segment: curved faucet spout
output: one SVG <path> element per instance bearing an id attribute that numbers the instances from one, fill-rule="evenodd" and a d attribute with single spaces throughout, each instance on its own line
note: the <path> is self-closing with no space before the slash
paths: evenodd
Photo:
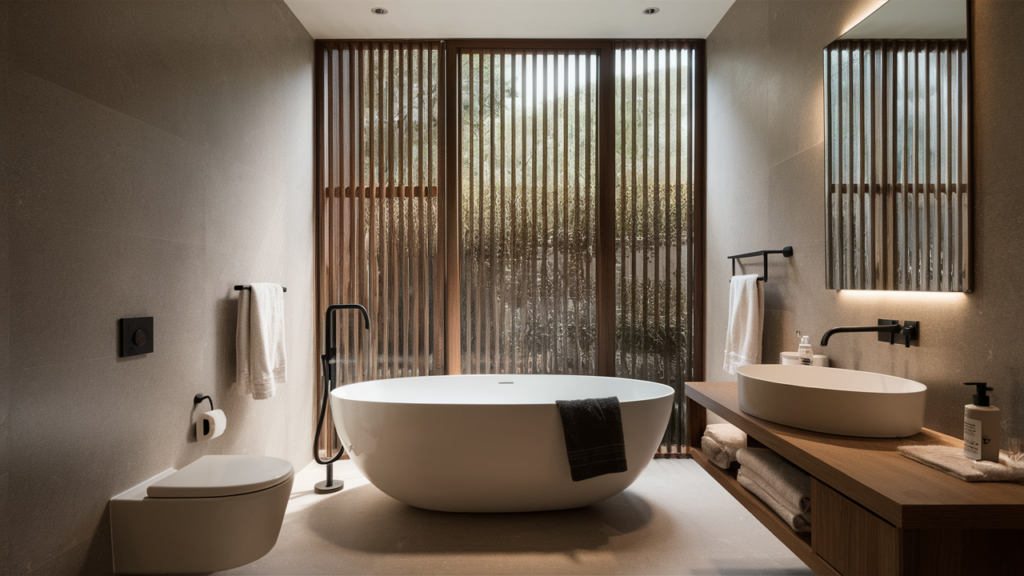
<path id="1" fill-rule="evenodd" d="M 356 309 L 360 311 L 364 319 L 366 329 L 370 330 L 370 319 L 366 308 L 358 304 L 335 304 L 328 307 L 325 313 L 327 324 L 331 323 L 334 310 L 349 309 Z"/>
<path id="2" fill-rule="evenodd" d="M 887 325 L 865 326 L 839 327 L 833 328 L 825 332 L 821 340 L 821 346 L 827 346 L 829 340 L 832 335 L 837 333 L 860 332 L 872 332 L 898 334 L 904 329 L 898 323 Z"/>

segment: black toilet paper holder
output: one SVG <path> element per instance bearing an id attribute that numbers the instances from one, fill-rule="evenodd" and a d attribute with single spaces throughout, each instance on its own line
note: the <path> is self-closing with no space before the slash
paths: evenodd
<path id="1" fill-rule="evenodd" d="M 211 397 L 207 395 L 203 395 L 202 393 L 197 393 L 194 398 L 194 404 L 200 404 L 204 400 L 209 400 L 210 405 L 212 410 L 214 410 L 213 402 Z"/>

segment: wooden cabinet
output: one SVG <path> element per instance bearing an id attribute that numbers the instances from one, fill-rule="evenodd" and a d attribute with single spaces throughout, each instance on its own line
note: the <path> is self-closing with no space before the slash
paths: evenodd
<path id="1" fill-rule="evenodd" d="M 812 552 L 826 561 L 838 572 L 845 575 L 899 574 L 899 533 L 895 527 L 816 479 L 812 478 Z"/>
<path id="2" fill-rule="evenodd" d="M 961 575 L 1024 574 L 1024 556 L 1016 551 L 1024 536 L 1024 485 L 1003 483 L 967 483 L 900 456 L 895 447 L 904 444 L 962 445 L 960 440 L 928 430 L 906 439 L 870 439 L 842 437 L 794 429 L 755 418 L 739 411 L 736 383 L 687 383 L 688 453 L 711 475 L 816 573 L 849 575 L 904 574 L 940 574 Z M 797 535 L 758 499 L 739 485 L 734 472 L 720 469 L 706 459 L 698 446 L 705 427 L 707 409 L 748 433 L 748 444 L 768 447 L 812 476 L 812 536 Z"/>

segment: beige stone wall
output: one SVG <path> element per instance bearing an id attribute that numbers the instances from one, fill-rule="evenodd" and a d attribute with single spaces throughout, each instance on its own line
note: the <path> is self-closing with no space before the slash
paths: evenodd
<path id="1" fill-rule="evenodd" d="M 41 1 L 0 3 L 0 130 L 4 147 L 0 218 L 0 573 L 70 573 L 110 571 L 108 498 L 167 468 L 182 466 L 207 453 L 264 454 L 287 458 L 300 468 L 310 460 L 313 365 L 315 353 L 313 184 L 313 41 L 282 1 L 182 0 L 171 2 Z M 286 285 L 288 384 L 267 402 L 243 398 L 233 390 L 236 307 L 234 283 L 274 281 Z M 193 394 L 208 393 L 227 414 L 229 426 L 225 436 L 199 445 L 192 438 Z M 154 354 L 118 358 L 118 318 L 154 316 Z"/>

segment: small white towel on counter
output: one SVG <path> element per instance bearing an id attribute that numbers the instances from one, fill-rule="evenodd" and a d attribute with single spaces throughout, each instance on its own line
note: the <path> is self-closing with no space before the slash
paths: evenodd
<path id="1" fill-rule="evenodd" d="M 1024 463 L 1013 460 L 1006 451 L 1000 451 L 999 463 L 987 461 L 975 461 L 966 457 L 962 447 L 916 445 L 914 446 L 899 446 L 898 451 L 904 456 L 967 482 L 1024 482 Z"/>
<path id="2" fill-rule="evenodd" d="M 279 284 L 263 283 L 253 283 L 250 290 L 243 290 L 239 292 L 236 344 L 236 362 L 237 382 L 243 395 L 251 394 L 254 399 L 268 399 L 274 396 L 276 386 L 286 383 L 285 329 L 283 289 Z"/>
<path id="3" fill-rule="evenodd" d="M 809 532 L 811 523 L 811 481 L 809 475 L 791 464 L 770 450 L 762 448 L 742 448 L 737 453 L 737 461 L 741 464 L 737 478 L 742 486 L 757 496 L 795 531 L 801 533 Z"/>
<path id="4" fill-rule="evenodd" d="M 742 366 L 761 363 L 761 351 L 764 309 L 764 293 L 762 283 L 757 280 L 758 275 L 749 275 L 733 276 L 730 282 L 729 315 L 727 325 L 724 369 L 731 374 L 736 374 L 737 368 Z"/>
<path id="5" fill-rule="evenodd" d="M 708 459 L 720 468 L 727 469 L 736 461 L 736 452 L 746 446 L 747 436 L 740 429 L 731 424 L 726 423 L 708 424 L 701 440 L 701 450 Z"/>

